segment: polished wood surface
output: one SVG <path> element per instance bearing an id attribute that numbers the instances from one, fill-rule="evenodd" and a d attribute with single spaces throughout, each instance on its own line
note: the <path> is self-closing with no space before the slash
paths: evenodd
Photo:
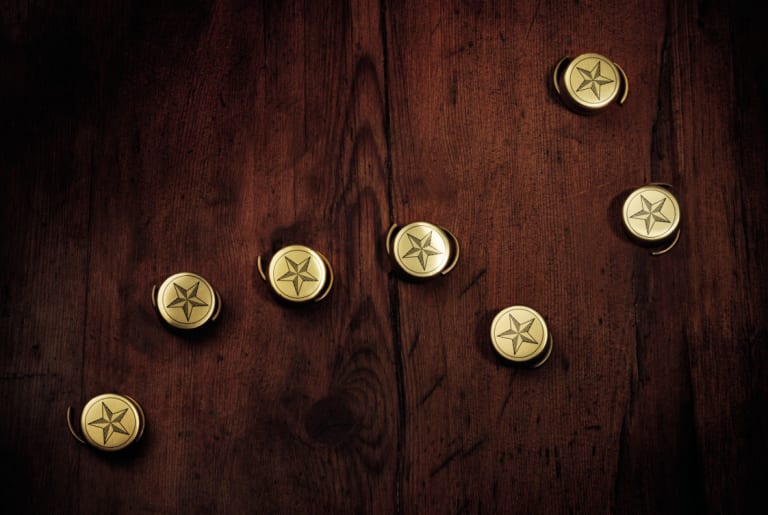
<path id="1" fill-rule="evenodd" d="M 0 249 L 0 494 L 7 513 L 759 513 L 766 476 L 768 405 L 767 139 L 768 47 L 763 43 L 762 11 L 716 2 L 405 2 L 393 0 L 342 2 L 250 2 L 220 0 L 190 5 L 88 2 L 66 8 L 59 2 L 3 2 L 0 19 L 0 155 L 3 245 Z M 550 87 L 552 67 L 562 56 L 593 51 L 610 56 L 627 71 L 631 85 L 627 103 L 590 118 L 564 109 Z M 107 390 L 132 395 L 145 407 L 149 426 L 142 442 L 127 453 L 106 455 L 76 444 L 66 429 L 64 412 Z M 461 262 L 447 277 L 420 284 L 402 282 L 392 273 L 383 242 L 388 226 L 423 219 L 446 226 L 462 241 Z M 256 259 L 290 243 L 304 243 L 328 255 L 338 278 L 329 299 L 298 310 L 278 304 L 257 273 Z M 174 335 L 160 324 L 150 302 L 150 287 L 179 270 L 200 273 L 221 293 L 225 309 L 213 330 L 196 337 Z M 656 258 L 625 238 L 618 209 L 629 190 L 652 181 L 671 183 L 682 207 L 682 238 L 670 253 Z M 498 310 L 512 304 L 527 304 L 545 315 L 555 344 L 551 359 L 536 371 L 507 367 L 493 354 L 488 324 Z"/>

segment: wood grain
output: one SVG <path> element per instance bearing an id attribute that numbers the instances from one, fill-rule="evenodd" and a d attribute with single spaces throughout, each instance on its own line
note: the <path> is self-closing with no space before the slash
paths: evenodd
<path id="1" fill-rule="evenodd" d="M 245 2 L 221 0 L 184 4 L 4 2 L 0 11 L 0 166 L 5 181 L 0 204 L 4 244 L 0 250 L 0 494 L 9 513 L 758 513 L 766 479 L 768 374 L 766 235 L 768 47 L 762 44 L 761 9 L 718 2 L 403 2 L 398 0 Z M 601 51 L 620 63 L 631 77 L 628 103 L 589 118 L 563 108 L 547 82 L 552 67 L 564 54 Z M 78 445 L 66 431 L 64 412 L 107 390 L 136 396 L 147 412 L 148 432 L 136 449 L 109 457 Z M 389 225 L 421 219 L 445 226 L 462 242 L 461 262 L 450 275 L 427 283 L 404 283 L 393 274 L 382 242 Z M 320 304 L 296 309 L 277 303 L 257 273 L 256 260 L 290 243 L 308 244 L 331 259 L 337 279 L 331 296 Z M 628 190 L 652 181 L 671 183 L 683 209 L 682 238 L 672 253 L 655 258 L 623 236 L 618 210 Z M 169 332 L 158 322 L 149 298 L 152 285 L 183 269 L 204 275 L 222 295 L 225 310 L 213 330 L 190 338 Z M 527 304 L 544 314 L 555 342 L 552 358 L 537 370 L 512 369 L 495 356 L 487 334 L 494 313 L 511 304 Z"/>

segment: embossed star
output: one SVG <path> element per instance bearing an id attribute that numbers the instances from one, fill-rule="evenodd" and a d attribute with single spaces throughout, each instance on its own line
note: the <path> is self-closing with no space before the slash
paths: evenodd
<path id="1" fill-rule="evenodd" d="M 113 413 L 106 404 L 102 401 L 102 413 L 101 418 L 88 423 L 88 425 L 96 427 L 102 430 L 103 434 L 103 444 L 106 444 L 110 437 L 115 433 L 126 435 L 130 434 L 121 422 L 128 410 L 127 408 Z"/>
<path id="2" fill-rule="evenodd" d="M 173 285 L 176 291 L 177 296 L 178 297 L 165 307 L 170 308 L 177 308 L 183 311 L 187 321 L 189 321 L 192 311 L 195 307 L 204 307 L 209 305 L 197 296 L 199 285 L 199 281 L 189 288 L 184 288 L 174 282 Z"/>
<path id="3" fill-rule="evenodd" d="M 529 320 L 521 323 L 510 313 L 509 315 L 510 327 L 509 329 L 497 335 L 497 337 L 504 338 L 512 341 L 513 349 L 513 353 L 516 355 L 522 343 L 527 343 L 538 344 L 539 342 L 530 334 L 530 330 L 535 318 Z"/>
<path id="4" fill-rule="evenodd" d="M 297 296 L 299 295 L 303 285 L 306 282 L 315 282 L 319 280 L 307 271 L 310 263 L 310 259 L 309 255 L 306 259 L 299 263 L 295 262 L 289 258 L 285 256 L 286 263 L 289 270 L 276 280 L 279 281 L 285 281 L 292 282 Z"/>
<path id="5" fill-rule="evenodd" d="M 640 211 L 630 216 L 630 218 L 643 220 L 646 228 L 647 234 L 650 234 L 656 222 L 671 223 L 669 219 L 661 213 L 661 209 L 662 209 L 667 198 L 663 198 L 655 203 L 651 203 L 641 194 L 640 196 L 643 207 Z"/>
<path id="6" fill-rule="evenodd" d="M 431 243 L 433 232 L 429 231 L 424 237 L 420 239 L 410 234 L 407 234 L 411 247 L 402 258 L 414 258 L 418 259 L 423 271 L 426 271 L 426 267 L 429 257 L 442 254 L 442 252 L 433 247 Z"/>
<path id="7" fill-rule="evenodd" d="M 613 80 L 601 75 L 601 63 L 599 60 L 592 70 L 587 70 L 583 68 L 576 67 L 582 78 L 582 82 L 577 89 L 577 92 L 587 89 L 590 89 L 597 99 L 600 100 L 600 90 L 601 86 L 615 82 Z"/>

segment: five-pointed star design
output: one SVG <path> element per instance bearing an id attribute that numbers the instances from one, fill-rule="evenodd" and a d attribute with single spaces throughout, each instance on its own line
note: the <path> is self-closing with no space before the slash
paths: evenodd
<path id="1" fill-rule="evenodd" d="M 508 339 L 512 341 L 513 349 L 513 353 L 516 355 L 523 342 L 527 343 L 538 344 L 538 341 L 534 339 L 530 332 L 530 330 L 535 318 L 529 320 L 521 323 L 510 313 L 509 315 L 510 327 L 509 329 L 497 335 L 497 337 Z"/>
<path id="2" fill-rule="evenodd" d="M 577 66 L 577 70 L 580 74 L 583 80 L 577 89 L 577 92 L 587 89 L 590 89 L 597 99 L 600 100 L 600 87 L 615 81 L 613 80 L 601 75 L 601 63 L 599 60 L 596 65 L 590 71 Z"/>
<path id="3" fill-rule="evenodd" d="M 311 257 L 308 256 L 307 258 L 298 264 L 289 258 L 285 257 L 286 262 L 289 270 L 276 280 L 279 281 L 285 281 L 292 282 L 297 296 L 299 295 L 304 282 L 315 282 L 319 280 L 309 273 L 308 269 Z"/>
<path id="4" fill-rule="evenodd" d="M 129 408 L 118 411 L 112 412 L 106 404 L 102 401 L 102 417 L 87 424 L 103 430 L 103 444 L 106 444 L 110 437 L 115 433 L 126 435 L 130 434 L 121 422 Z"/>
<path id="5" fill-rule="evenodd" d="M 426 267 L 429 257 L 442 254 L 442 252 L 433 247 L 431 243 L 433 232 L 429 231 L 424 237 L 420 239 L 410 234 L 407 234 L 411 247 L 402 258 L 417 258 L 422 267 L 423 271 L 426 271 Z"/>
<path id="6" fill-rule="evenodd" d="M 643 207 L 640 211 L 630 216 L 630 218 L 644 220 L 647 233 L 649 235 L 656 222 L 661 222 L 670 223 L 669 219 L 660 212 L 667 198 L 663 198 L 653 204 L 642 195 L 640 196 Z"/>
<path id="7" fill-rule="evenodd" d="M 199 285 L 199 281 L 189 288 L 183 288 L 174 282 L 173 285 L 176 291 L 177 298 L 167 305 L 167 308 L 177 308 L 182 309 L 188 322 L 189 322 L 192 311 L 195 307 L 204 307 L 209 305 L 197 296 Z"/>

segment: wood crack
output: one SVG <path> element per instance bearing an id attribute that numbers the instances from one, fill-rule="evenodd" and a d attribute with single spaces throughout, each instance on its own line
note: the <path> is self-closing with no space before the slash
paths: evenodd
<path id="1" fill-rule="evenodd" d="M 403 493 L 406 434 L 406 418 L 407 414 L 403 360 L 403 346 L 400 325 L 400 304 L 397 278 L 390 274 L 388 286 L 389 294 L 390 319 L 392 334 L 393 357 L 397 390 L 397 404 L 398 412 L 396 450 L 395 481 L 395 513 L 402 513 L 403 509 L 402 504 Z M 384 97 L 384 130 L 386 141 L 386 156 L 384 162 L 387 175 L 387 198 L 390 220 L 390 226 L 394 222 L 393 171 L 391 159 L 392 133 L 390 111 L 390 87 L 387 28 L 387 15 L 386 0 L 380 0 L 380 20 L 379 24 L 382 40 L 383 93 Z"/>

